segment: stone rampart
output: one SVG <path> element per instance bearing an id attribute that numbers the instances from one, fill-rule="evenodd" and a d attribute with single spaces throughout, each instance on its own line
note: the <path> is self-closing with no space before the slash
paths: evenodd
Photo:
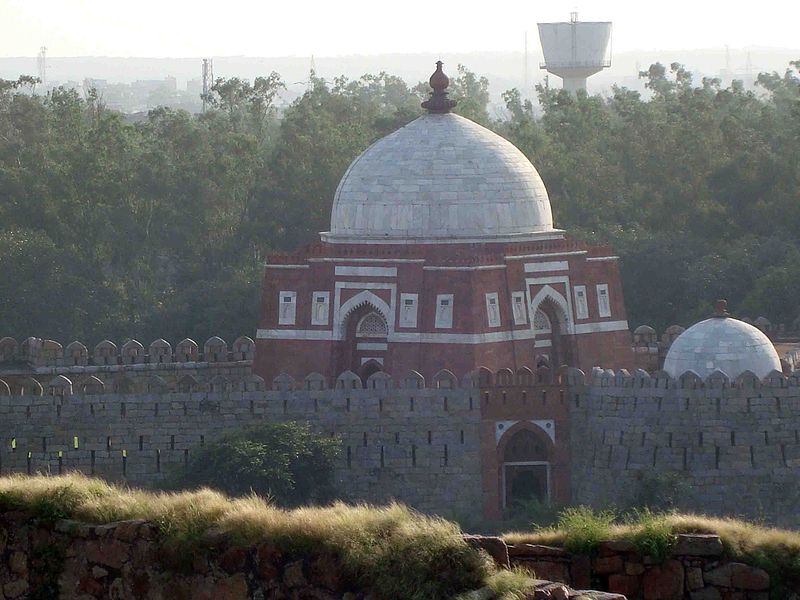
<path id="1" fill-rule="evenodd" d="M 468 514 L 481 506 L 479 429 L 481 413 L 479 390 L 468 382 L 463 385 L 446 374 L 432 382 L 435 387 L 426 387 L 423 378 L 411 375 L 395 384 L 382 372 L 372 377 L 366 390 L 357 376 L 348 372 L 339 377 L 329 389 L 325 380 L 312 374 L 300 383 L 278 377 L 271 390 L 109 394 L 59 394 L 40 396 L 0 396 L 0 421 L 3 425 L 0 447 L 0 473 L 64 472 L 74 470 L 140 486 L 155 486 L 174 470 L 181 468 L 197 448 L 225 433 L 263 421 L 303 420 L 319 431 L 342 437 L 342 451 L 336 472 L 345 499 L 381 502 L 397 498 L 421 510 L 451 515 Z"/>
<path id="2" fill-rule="evenodd" d="M 799 525 L 796 508 L 800 495 L 800 377 L 773 372 L 762 381 L 748 371 L 732 381 L 720 371 L 703 380 L 690 371 L 675 380 L 663 372 L 654 374 L 596 369 L 588 381 L 577 369 L 570 372 L 573 503 L 627 505 L 673 498 L 680 508 L 711 514 L 741 515 L 750 518 L 767 518 L 770 522 L 788 526 Z"/>

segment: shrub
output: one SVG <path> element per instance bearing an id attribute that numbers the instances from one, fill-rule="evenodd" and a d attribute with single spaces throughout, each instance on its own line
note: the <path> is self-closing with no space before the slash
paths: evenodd
<path id="1" fill-rule="evenodd" d="M 558 520 L 558 529 L 563 532 L 565 549 L 572 553 L 589 555 L 593 553 L 601 541 L 609 539 L 611 528 L 616 518 L 614 512 L 609 510 L 594 512 L 591 508 L 584 506 L 566 508 L 560 514 Z"/>
<path id="2" fill-rule="evenodd" d="M 653 512 L 647 508 L 635 510 L 625 519 L 631 526 L 623 536 L 627 538 L 635 544 L 639 552 L 643 555 L 652 557 L 660 562 L 666 561 L 676 541 L 676 537 L 673 533 L 671 524 L 667 515 Z"/>
<path id="3" fill-rule="evenodd" d="M 314 433 L 307 423 L 267 423 L 231 434 L 202 447 L 194 454 L 185 468 L 175 472 L 169 486 L 176 489 L 208 486 L 233 496 L 242 496 L 252 493 L 267 497 L 284 506 L 294 506 L 310 503 L 323 503 L 332 499 L 334 494 L 334 463 L 339 451 L 339 440 Z"/>

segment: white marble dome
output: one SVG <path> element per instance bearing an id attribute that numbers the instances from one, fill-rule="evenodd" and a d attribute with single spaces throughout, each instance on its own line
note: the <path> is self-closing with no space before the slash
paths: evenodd
<path id="1" fill-rule="evenodd" d="M 526 240 L 559 237 L 562 232 L 553 229 L 551 207 L 546 189 L 536 169 L 520 150 L 504 138 L 465 118 L 452 113 L 424 115 L 375 143 L 354 160 L 341 180 L 335 195 L 331 218 L 331 230 L 321 234 L 322 240 L 337 243 L 434 243 Z"/>
<path id="2" fill-rule="evenodd" d="M 696 372 L 700 377 L 705 378 L 716 370 L 722 371 L 732 379 L 749 370 L 762 379 L 773 370 L 781 371 L 781 363 L 773 344 L 765 334 L 755 327 L 737 319 L 723 316 L 716 316 L 700 322 L 687 329 L 677 337 L 671 346 L 665 359 L 664 368 L 671 376 L 677 377 L 689 370 Z"/>

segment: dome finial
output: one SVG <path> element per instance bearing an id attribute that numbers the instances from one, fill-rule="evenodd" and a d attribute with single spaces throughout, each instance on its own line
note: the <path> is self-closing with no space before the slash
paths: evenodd
<path id="1" fill-rule="evenodd" d="M 714 309 L 713 317 L 723 318 L 731 316 L 727 309 L 727 301 L 723 299 L 720 299 L 715 302 Z"/>
<path id="2" fill-rule="evenodd" d="M 436 63 L 436 70 L 429 79 L 429 83 L 433 90 L 428 100 L 422 102 L 421 106 L 431 113 L 448 113 L 457 103 L 456 101 L 448 98 L 448 94 L 446 90 L 449 85 L 449 79 L 442 69 L 443 62 L 439 59 Z"/>

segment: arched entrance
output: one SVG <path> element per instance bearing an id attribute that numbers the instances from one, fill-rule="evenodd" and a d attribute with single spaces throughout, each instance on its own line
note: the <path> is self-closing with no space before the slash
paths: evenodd
<path id="1" fill-rule="evenodd" d="M 556 369 L 563 365 L 573 366 L 573 356 L 571 350 L 570 336 L 565 335 L 568 331 L 568 324 L 567 317 L 562 307 L 549 296 L 545 296 L 539 304 L 533 307 L 533 325 L 536 345 L 534 353 L 538 362 L 541 358 L 549 368 Z"/>
<path id="2" fill-rule="evenodd" d="M 511 434 L 502 451 L 502 492 L 503 508 L 509 508 L 520 502 L 531 500 L 537 500 L 544 503 L 549 501 L 551 494 L 551 464 L 552 442 L 548 436 L 530 423 Z"/>
<path id="3" fill-rule="evenodd" d="M 376 307 L 369 303 L 365 303 L 352 311 L 347 317 L 344 327 L 343 349 L 341 357 L 340 371 L 350 370 L 358 374 L 364 382 L 372 374 L 383 369 L 383 358 L 387 351 L 388 327 L 386 318 Z"/>

